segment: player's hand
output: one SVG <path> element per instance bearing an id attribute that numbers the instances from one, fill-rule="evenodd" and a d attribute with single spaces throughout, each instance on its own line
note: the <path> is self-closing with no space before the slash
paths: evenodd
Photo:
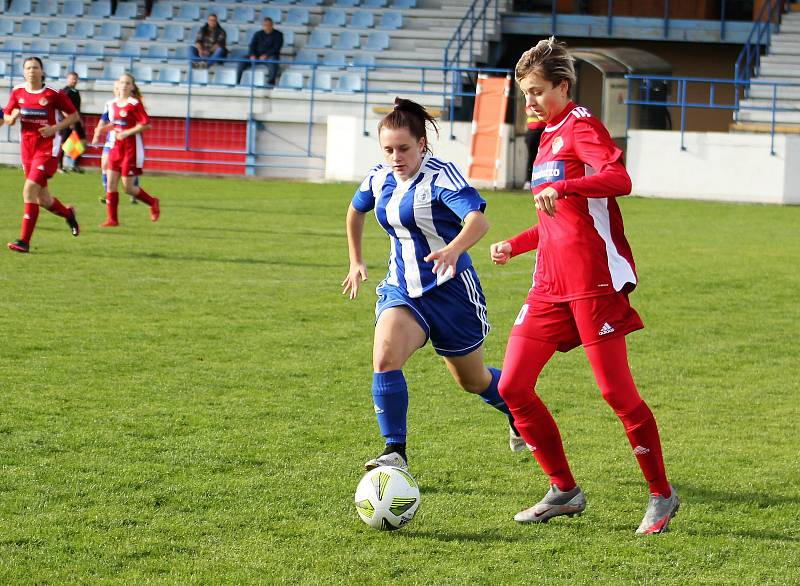
<path id="1" fill-rule="evenodd" d="M 503 265 L 507 263 L 511 258 L 512 248 L 511 244 L 507 241 L 496 242 L 490 245 L 490 255 L 494 264 Z"/>
<path id="2" fill-rule="evenodd" d="M 342 295 L 349 293 L 349 299 L 352 300 L 356 298 L 359 288 L 361 282 L 365 282 L 368 278 L 367 269 L 364 263 L 351 263 L 349 273 L 342 283 L 343 288 Z"/>
<path id="3" fill-rule="evenodd" d="M 446 247 L 433 251 L 424 258 L 424 262 L 433 262 L 432 272 L 438 276 L 445 276 L 454 277 L 456 273 L 456 267 L 460 254 L 446 246 Z"/>
<path id="4" fill-rule="evenodd" d="M 128 131 L 119 131 L 118 133 L 117 131 L 115 138 L 119 140 L 123 140 L 129 136 L 129 135 Z"/>
<path id="5" fill-rule="evenodd" d="M 558 199 L 559 195 L 557 191 L 551 187 L 547 187 L 534 196 L 534 200 L 536 209 L 541 210 L 549 216 L 554 217 L 556 213 L 556 200 Z"/>
<path id="6" fill-rule="evenodd" d="M 50 137 L 55 135 L 57 131 L 57 127 L 54 125 L 46 125 L 39 128 L 39 132 L 40 136 L 45 137 Z"/>

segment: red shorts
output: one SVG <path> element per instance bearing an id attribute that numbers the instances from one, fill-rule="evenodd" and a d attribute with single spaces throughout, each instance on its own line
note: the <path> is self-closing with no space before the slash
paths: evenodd
<path id="1" fill-rule="evenodd" d="M 52 177 L 56 172 L 58 168 L 58 159 L 49 153 L 43 154 L 40 153 L 35 155 L 30 161 L 23 161 L 23 169 L 26 178 L 36 183 L 42 187 L 46 187 L 48 183 L 48 179 Z"/>
<path id="2" fill-rule="evenodd" d="M 142 175 L 142 167 L 137 165 L 137 150 L 135 142 L 125 139 L 125 142 L 117 142 L 112 148 L 109 153 L 107 165 L 107 170 L 112 170 L 118 172 L 123 176 L 137 176 Z"/>
<path id="3" fill-rule="evenodd" d="M 624 335 L 643 328 L 644 324 L 636 311 L 630 306 L 627 295 L 623 293 L 606 295 L 563 302 L 552 303 L 533 299 L 529 296 L 519 313 L 509 336 L 521 336 L 555 344 L 560 352 L 566 352 L 580 345 L 588 346 L 602 341 L 606 339 Z"/>

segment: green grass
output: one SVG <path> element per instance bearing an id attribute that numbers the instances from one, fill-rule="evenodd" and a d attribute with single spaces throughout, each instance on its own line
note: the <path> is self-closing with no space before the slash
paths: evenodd
<path id="1" fill-rule="evenodd" d="M 122 228 L 102 232 L 98 175 L 67 175 L 52 181 L 53 191 L 78 206 L 84 234 L 73 240 L 63 220 L 42 212 L 30 255 L 0 254 L 0 584 L 32 583 L 585 584 L 787 584 L 800 582 L 800 467 L 797 444 L 800 399 L 797 336 L 800 319 L 800 209 L 627 198 L 621 201 L 642 284 L 631 299 L 648 326 L 628 339 L 634 374 L 661 427 L 668 471 L 684 502 L 668 534 L 647 540 L 633 536 L 646 504 L 645 486 L 618 421 L 599 396 L 581 349 L 555 357 L 542 374 L 538 389 L 559 423 L 576 476 L 589 497 L 586 515 L 538 526 L 517 526 L 510 517 L 542 496 L 547 482 L 529 455 L 508 453 L 503 418 L 455 386 L 430 347 L 418 352 L 406 368 L 411 393 L 410 458 L 424 498 L 415 521 L 391 535 L 370 530 L 358 520 L 351 500 L 363 461 L 381 449 L 370 394 L 373 288 L 385 270 L 388 241 L 371 219 L 364 238 L 371 285 L 352 303 L 339 295 L 348 260 L 342 220 L 354 186 L 147 176 L 147 190 L 162 198 L 162 220 L 152 225 L 145 207 L 121 203 Z M 525 195 L 486 192 L 492 231 L 473 251 L 495 328 L 485 344 L 489 362 L 500 366 L 507 334 L 530 283 L 530 255 L 499 269 L 488 262 L 488 243 L 519 232 L 533 217 Z M 16 239 L 21 213 L 21 172 L 0 168 L 0 231 L 6 240 Z"/>

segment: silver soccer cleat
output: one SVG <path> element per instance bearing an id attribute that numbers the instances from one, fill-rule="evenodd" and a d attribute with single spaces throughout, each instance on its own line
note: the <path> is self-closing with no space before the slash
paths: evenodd
<path id="1" fill-rule="evenodd" d="M 636 531 L 636 535 L 642 535 L 659 534 L 667 531 L 670 522 L 677 512 L 680 505 L 680 500 L 677 493 L 671 486 L 671 494 L 669 498 L 655 495 L 650 496 L 647 509 L 643 519 L 639 527 Z"/>
<path id="2" fill-rule="evenodd" d="M 557 486 L 553 484 L 543 499 L 535 505 L 516 514 L 513 519 L 520 523 L 543 523 L 554 517 L 562 515 L 574 516 L 581 515 L 586 506 L 586 497 L 579 485 L 566 492 L 559 490 Z"/>
<path id="3" fill-rule="evenodd" d="M 397 452 L 392 452 L 388 454 L 383 454 L 366 462 L 364 465 L 365 472 L 381 466 L 390 466 L 404 470 L 408 469 L 407 461 Z"/>

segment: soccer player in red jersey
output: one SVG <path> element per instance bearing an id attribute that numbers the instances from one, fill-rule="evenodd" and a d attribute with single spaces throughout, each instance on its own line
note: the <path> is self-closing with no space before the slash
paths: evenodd
<path id="1" fill-rule="evenodd" d="M 74 208 L 65 206 L 49 192 L 47 184 L 58 168 L 58 152 L 61 146 L 60 131 L 74 124 L 79 117 L 72 103 L 64 93 L 44 84 L 43 64 L 38 57 L 28 57 L 23 63 L 23 72 L 25 83 L 15 87 L 3 112 L 3 119 L 0 124 L 14 125 L 18 118 L 21 122 L 20 147 L 22 164 L 26 179 L 23 189 L 24 210 L 20 238 L 7 244 L 10 250 L 22 253 L 29 252 L 31 238 L 38 218 L 40 206 L 65 219 L 73 235 L 78 236 L 80 231 Z"/>
<path id="2" fill-rule="evenodd" d="M 121 176 L 125 192 L 150 206 L 150 215 L 153 222 L 158 221 L 160 214 L 159 199 L 151 196 L 136 184 L 136 177 L 141 175 L 144 162 L 144 147 L 141 134 L 150 127 L 150 120 L 141 100 L 133 97 L 134 93 L 140 95 L 132 75 L 125 73 L 118 80 L 115 87 L 115 99 L 108 102 L 106 107 L 115 138 L 108 157 L 106 207 L 107 205 L 107 219 L 100 227 L 115 227 L 119 225 L 118 216 L 119 195 L 117 189 Z"/>
<path id="3" fill-rule="evenodd" d="M 492 260 L 499 265 L 522 253 L 537 249 L 533 284 L 510 333 L 498 390 L 510 409 L 517 428 L 550 481 L 550 489 L 539 503 L 515 515 L 516 522 L 541 523 L 555 516 L 581 514 L 587 501 L 572 475 L 555 421 L 535 391 L 536 379 L 556 350 L 565 351 L 583 345 L 602 395 L 620 419 L 652 494 L 637 534 L 663 533 L 680 506 L 678 496 L 667 480 L 656 420 L 635 386 L 628 363 L 625 335 L 644 326 L 627 298 L 638 282 L 616 197 L 631 193 L 631 182 L 623 163 L 622 154 L 601 122 L 569 99 L 570 91 L 576 80 L 573 61 L 564 44 L 550 37 L 523 54 L 514 71 L 528 107 L 547 122 L 534 165 L 531 182 L 539 223 L 513 238 L 490 245 Z"/>

